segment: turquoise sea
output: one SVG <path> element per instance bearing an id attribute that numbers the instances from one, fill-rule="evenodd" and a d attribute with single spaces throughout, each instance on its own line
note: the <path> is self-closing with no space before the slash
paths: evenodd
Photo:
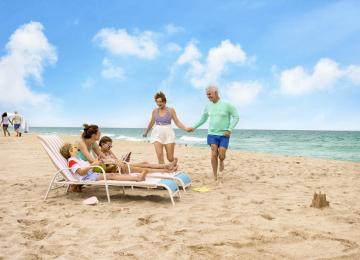
<path id="1" fill-rule="evenodd" d="M 330 159 L 360 162 L 360 131 L 326 131 L 280 130 L 234 130 L 230 142 L 230 149 L 254 152 L 270 153 L 282 155 L 303 156 L 307 156 Z M 142 135 L 144 128 L 102 128 L 102 135 L 107 135 L 114 139 L 134 141 L 143 141 Z M 192 133 L 187 133 L 176 129 L 177 143 L 203 147 L 207 146 L 206 141 L 207 130 L 200 129 Z M 58 127 L 34 127 L 30 128 L 30 133 L 52 133 L 79 136 L 82 128 Z"/>

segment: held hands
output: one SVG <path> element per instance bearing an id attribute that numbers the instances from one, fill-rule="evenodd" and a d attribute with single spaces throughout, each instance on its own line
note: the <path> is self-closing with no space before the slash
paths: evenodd
<path id="1" fill-rule="evenodd" d="M 144 132 L 142 136 L 145 138 L 147 137 L 147 132 Z"/>
<path id="2" fill-rule="evenodd" d="M 224 134 L 225 137 L 230 137 L 231 133 L 231 131 L 225 131 Z"/>
<path id="3" fill-rule="evenodd" d="M 193 128 L 189 127 L 185 129 L 187 130 L 185 131 L 189 132 L 193 132 L 195 130 Z"/>

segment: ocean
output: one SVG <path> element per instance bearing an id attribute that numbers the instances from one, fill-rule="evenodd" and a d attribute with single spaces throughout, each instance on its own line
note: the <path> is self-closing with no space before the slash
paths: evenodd
<path id="1" fill-rule="evenodd" d="M 319 157 L 318 158 L 360 162 L 360 131 L 319 131 L 297 130 L 234 130 L 231 137 L 229 149 L 253 152 L 269 153 L 281 155 Z M 133 141 L 143 141 L 147 139 L 142 138 L 143 128 L 102 128 L 102 135 L 107 135 L 113 139 Z M 182 144 L 186 144 L 190 146 L 207 147 L 206 140 L 207 130 L 199 129 L 192 133 L 187 133 L 183 131 L 176 129 L 177 143 Z M 61 134 L 79 136 L 82 128 L 62 127 L 31 127 L 29 132 L 43 134 Z"/>

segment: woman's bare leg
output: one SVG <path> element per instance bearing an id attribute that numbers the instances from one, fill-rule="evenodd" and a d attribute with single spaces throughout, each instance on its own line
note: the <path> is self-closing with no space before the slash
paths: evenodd
<path id="1" fill-rule="evenodd" d="M 157 169 L 170 169 L 174 166 L 173 163 L 163 164 L 153 164 L 144 162 L 142 163 L 131 163 L 131 166 L 136 167 L 146 168 Z"/>
<path id="2" fill-rule="evenodd" d="M 155 142 L 154 145 L 155 149 L 159 164 L 163 164 L 165 163 L 164 160 L 163 148 L 163 144 L 159 143 L 160 142 Z"/>
<path id="3" fill-rule="evenodd" d="M 165 148 L 167 156 L 167 158 L 169 162 L 173 162 L 175 158 L 174 159 L 174 155 L 175 143 L 171 143 L 169 144 L 165 144 Z"/>
<path id="4" fill-rule="evenodd" d="M 139 175 L 135 175 L 123 174 L 122 175 L 111 173 L 106 173 L 106 178 L 110 180 L 127 181 L 144 181 L 147 174 L 147 171 L 143 169 L 140 173 Z M 99 175 L 98 178 L 98 180 L 103 180 L 103 175 Z"/>
<path id="5" fill-rule="evenodd" d="M 159 172 L 163 173 L 167 173 L 172 172 L 171 170 L 163 168 L 150 168 L 138 167 L 130 166 L 131 172 L 136 172 L 134 173 L 140 172 L 144 170 L 145 170 L 149 173 Z"/>

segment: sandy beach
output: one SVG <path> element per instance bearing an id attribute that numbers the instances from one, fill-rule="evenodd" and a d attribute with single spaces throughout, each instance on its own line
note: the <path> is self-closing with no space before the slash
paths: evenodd
<path id="1" fill-rule="evenodd" d="M 85 187 L 82 193 L 65 193 L 65 188 L 52 191 L 48 200 L 43 202 L 44 195 L 55 169 L 36 137 L 33 133 L 20 138 L 0 138 L 0 171 L 2 198 L 0 205 L 0 259 L 206 259 L 360 259 L 360 163 L 326 160 L 311 158 L 248 153 L 230 150 L 227 155 L 226 168 L 217 183 L 212 180 L 208 149 L 185 146 L 177 146 L 175 151 L 181 168 L 192 176 L 193 185 L 173 207 L 164 190 L 127 189 L 124 196 L 120 188 L 111 187 L 112 202 L 108 205 L 103 188 Z M 132 162 L 148 161 L 155 162 L 156 158 L 152 144 L 142 142 L 114 141 L 113 150 L 118 156 L 132 150 Z M 321 209 L 309 207 L 315 190 L 325 192 L 331 207 Z M 82 200 L 95 195 L 101 202 L 93 206 L 82 205 Z M 193 188 L 207 186 L 211 191 L 204 193 L 195 192 Z M 65 141 L 74 142 L 77 137 L 61 136 Z"/>

